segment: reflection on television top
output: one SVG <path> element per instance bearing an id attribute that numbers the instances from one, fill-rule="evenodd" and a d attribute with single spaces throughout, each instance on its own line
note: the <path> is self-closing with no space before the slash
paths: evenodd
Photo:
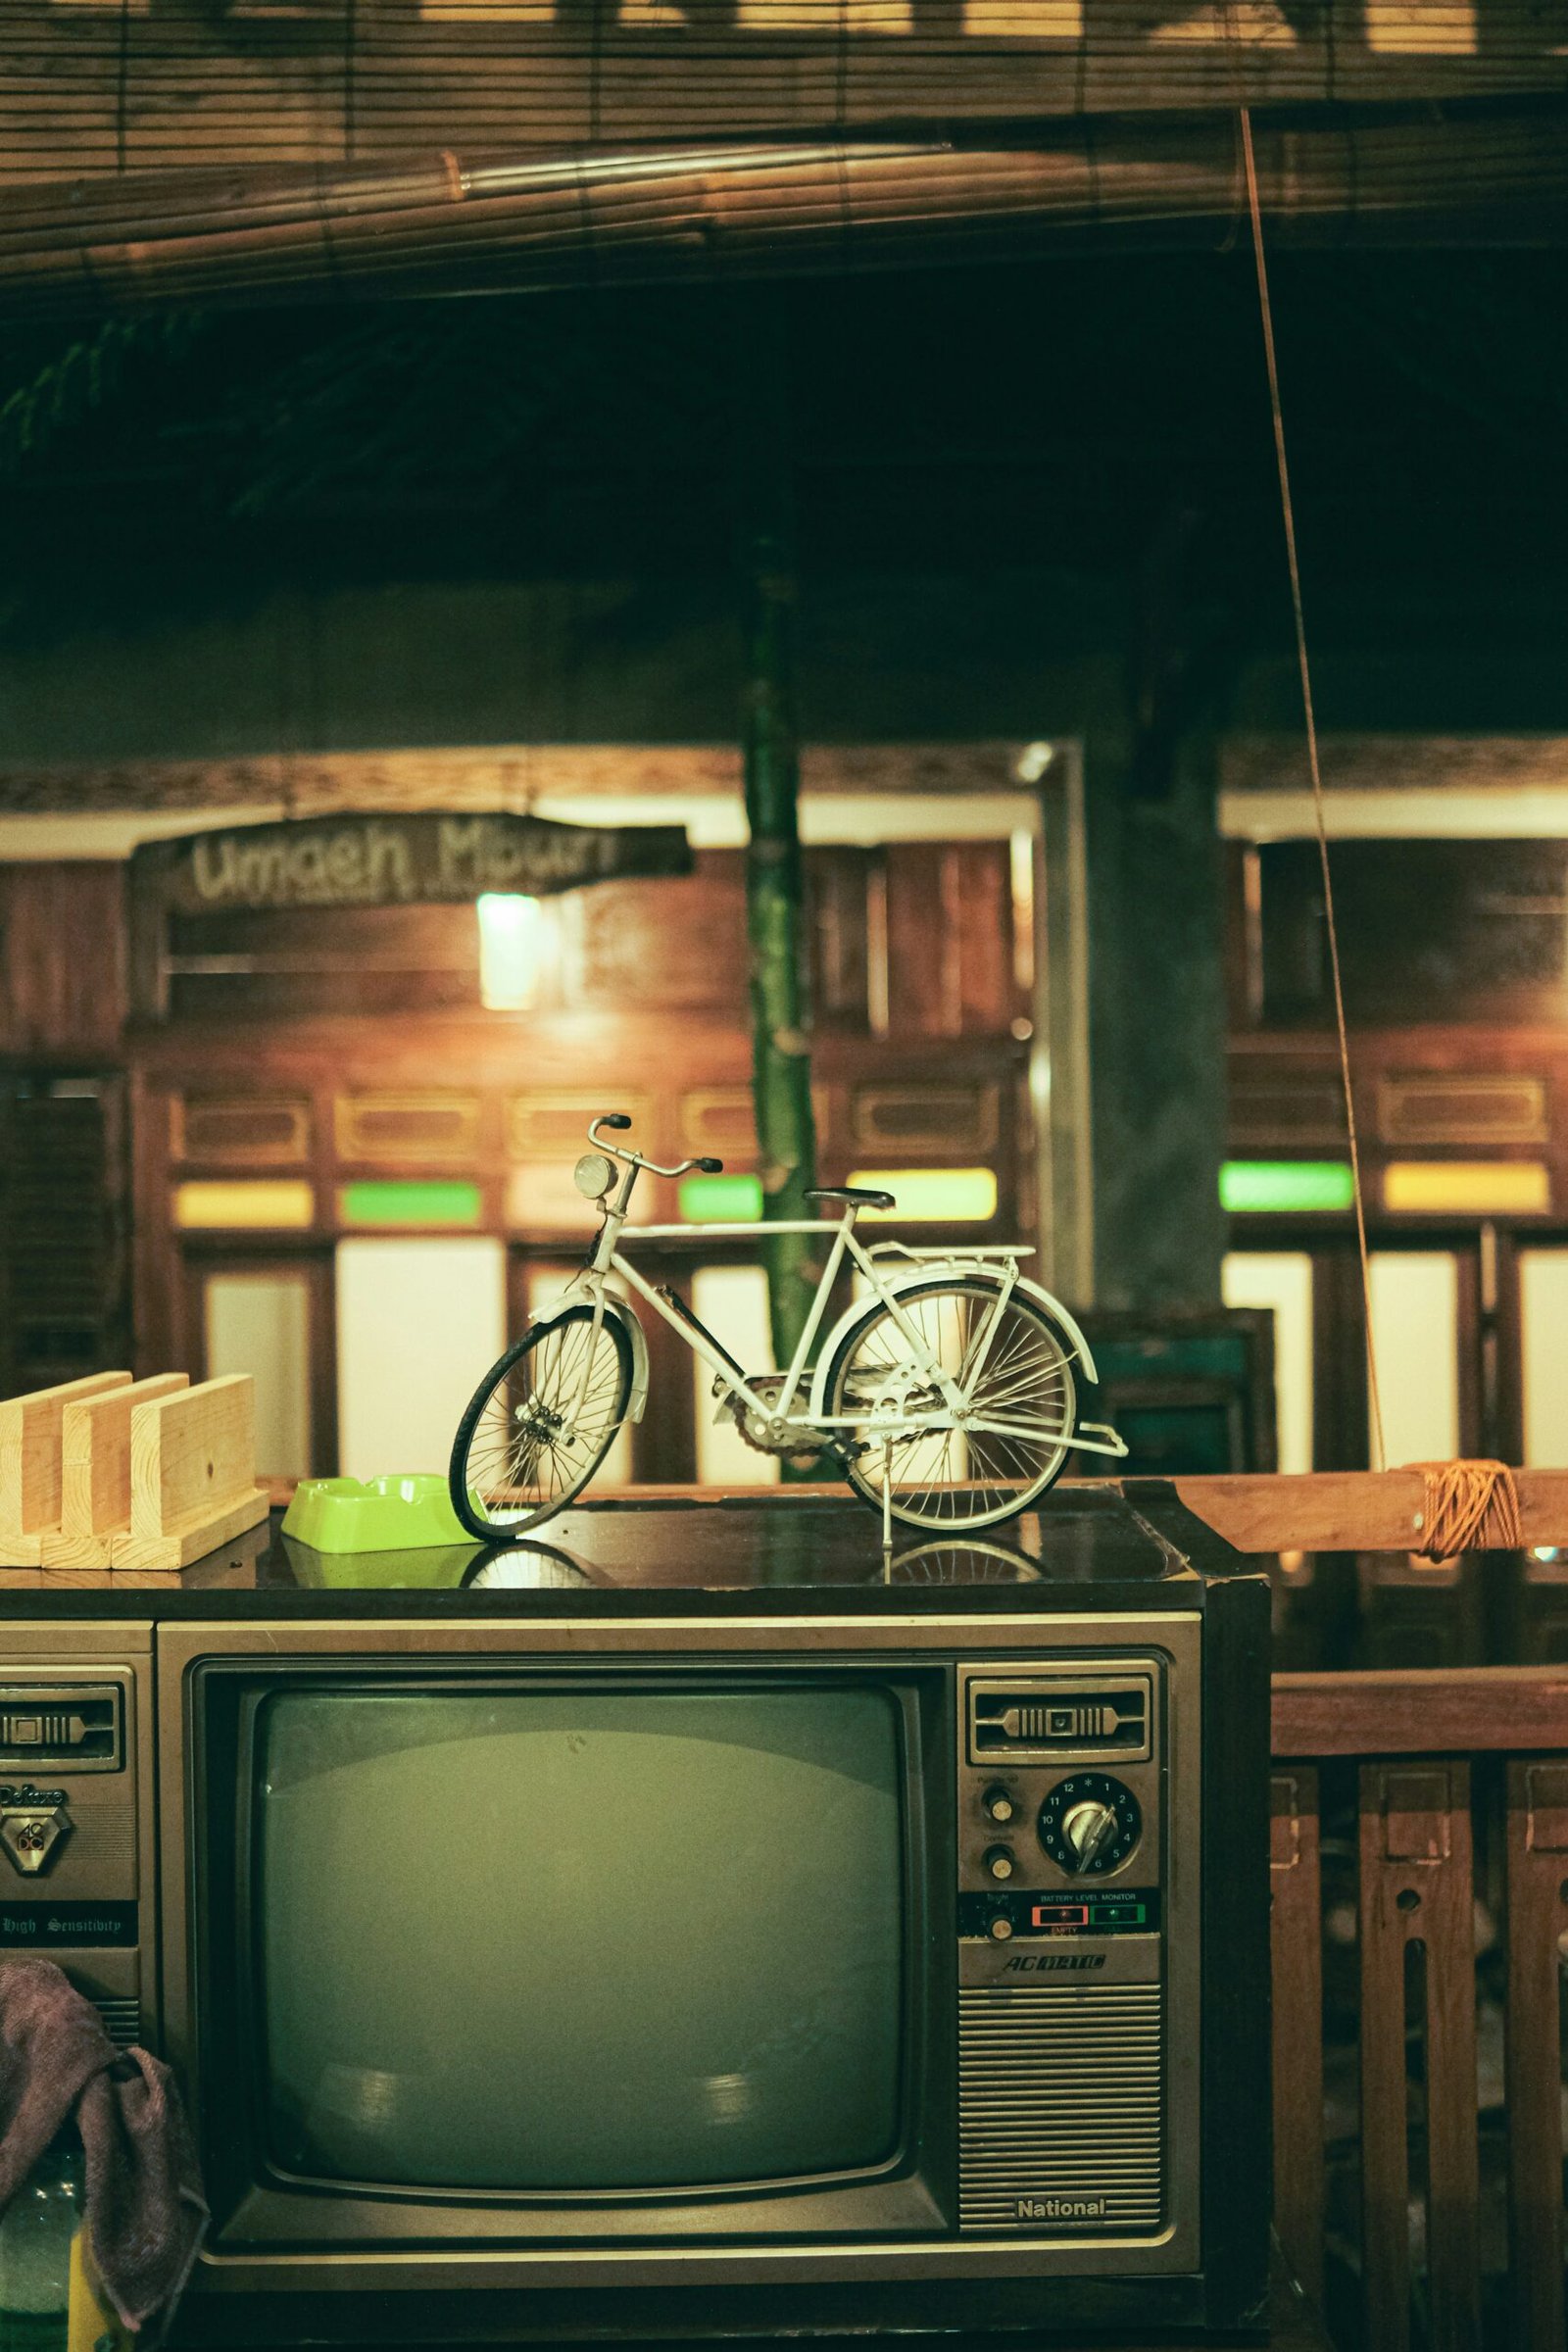
<path id="1" fill-rule="evenodd" d="M 1159 1586 L 1180 1606 L 1176 1586 L 1200 1583 L 1215 1539 L 1182 1507 L 1169 1481 L 1140 1480 L 1063 1486 L 1019 1519 L 968 1539 L 913 1538 L 884 1555 L 876 1523 L 854 1502 L 818 1492 L 739 1497 L 694 1494 L 582 1503 L 559 1515 L 542 1538 L 491 1548 L 476 1544 L 359 1553 L 321 1553 L 280 1533 L 277 1514 L 178 1575 L 137 1578 L 78 1571 L 53 1589 L 51 1613 L 153 1616 L 348 1613 L 453 1614 L 566 1608 L 612 1612 L 635 1593 L 640 1608 L 690 1610 L 693 1594 L 723 1611 L 822 1608 L 858 1613 L 935 1604 L 941 1594 L 965 1593 L 982 1606 L 1139 1605 Z M 0 1617 L 36 1608 L 37 1575 L 0 1573 Z"/>

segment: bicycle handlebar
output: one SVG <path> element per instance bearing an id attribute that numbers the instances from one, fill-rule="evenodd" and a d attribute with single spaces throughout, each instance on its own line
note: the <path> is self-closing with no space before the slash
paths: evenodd
<path id="1" fill-rule="evenodd" d="M 601 1127 L 623 1131 L 631 1126 L 629 1115 L 617 1112 L 600 1115 L 591 1121 L 588 1133 L 590 1142 L 612 1157 L 624 1163 L 668 1178 L 675 1178 L 692 1171 L 712 1174 L 723 1173 L 723 1161 L 712 1157 L 694 1157 L 671 1167 L 664 1167 L 646 1159 L 643 1155 L 622 1150 L 605 1141 L 598 1132 Z"/>

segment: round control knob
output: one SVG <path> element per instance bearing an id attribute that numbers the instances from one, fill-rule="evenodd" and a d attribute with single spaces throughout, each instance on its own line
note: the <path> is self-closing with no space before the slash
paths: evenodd
<path id="1" fill-rule="evenodd" d="M 1005 1846 L 997 1846 L 990 1849 L 984 1857 L 985 1869 L 994 1880 L 1004 1881 L 1013 1877 L 1016 1865 L 1013 1853 Z"/>
<path id="2" fill-rule="evenodd" d="M 997 1916 L 990 1921 L 989 1934 L 993 1940 L 1003 1941 L 1010 1939 L 1013 1934 L 1012 1922 L 1004 1916 Z"/>
<path id="3" fill-rule="evenodd" d="M 1001 1788 L 994 1788 L 987 1790 L 982 1799 L 983 1809 L 990 1820 L 998 1824 L 1006 1824 L 1014 1819 L 1016 1811 L 1015 1801 L 1008 1791 Z"/>
<path id="4" fill-rule="evenodd" d="M 1072 1876 L 1105 1875 L 1119 1869 L 1131 1856 L 1141 1838 L 1142 1818 L 1137 1798 L 1124 1783 L 1105 1773 L 1079 1773 L 1056 1785 L 1042 1804 L 1038 1824 L 1040 1841 L 1050 1859 Z"/>
<path id="5" fill-rule="evenodd" d="M 1075 1855 L 1077 1869 L 1088 1870 L 1116 1833 L 1116 1816 L 1112 1808 L 1098 1800 L 1089 1800 L 1069 1808 L 1062 1821 L 1062 1835 Z"/>

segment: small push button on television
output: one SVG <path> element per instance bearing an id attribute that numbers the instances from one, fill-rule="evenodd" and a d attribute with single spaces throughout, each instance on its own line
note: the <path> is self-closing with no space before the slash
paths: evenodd
<path id="1" fill-rule="evenodd" d="M 1142 1831 L 1141 1809 L 1131 1789 L 1111 1775 L 1080 1772 L 1057 1784 L 1041 1806 L 1038 1827 L 1041 1843 L 1051 1860 L 1074 1876 L 1102 1875 L 1120 1868 L 1134 1851 Z"/>
<path id="2" fill-rule="evenodd" d="M 989 1935 L 994 1940 L 1003 1941 L 1010 1939 L 1014 1932 L 1011 1920 L 1004 1915 L 998 1915 L 991 1920 L 989 1927 Z"/>
<path id="3" fill-rule="evenodd" d="M 1010 1823 L 1015 1817 L 1016 1809 L 1015 1800 L 1008 1791 L 1001 1788 L 991 1788 L 985 1793 L 982 1800 L 983 1809 L 988 1819 L 999 1825 Z"/>
<path id="4" fill-rule="evenodd" d="M 1000 1882 L 1009 1880 L 1014 1874 L 1016 1866 L 1014 1854 L 1007 1847 L 999 1845 L 989 1849 L 984 1858 L 985 1869 L 992 1879 Z"/>

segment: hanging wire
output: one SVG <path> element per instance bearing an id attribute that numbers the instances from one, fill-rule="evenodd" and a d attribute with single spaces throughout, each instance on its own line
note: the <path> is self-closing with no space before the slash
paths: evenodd
<path id="1" fill-rule="evenodd" d="M 1250 107 L 1239 108 L 1243 150 L 1295 625 L 1296 642 L 1324 901 L 1338 1044 L 1349 1148 L 1364 1313 L 1365 1341 L 1375 1470 L 1386 1467 L 1384 1428 L 1372 1319 L 1369 1254 L 1326 820 L 1295 520 Z"/>

